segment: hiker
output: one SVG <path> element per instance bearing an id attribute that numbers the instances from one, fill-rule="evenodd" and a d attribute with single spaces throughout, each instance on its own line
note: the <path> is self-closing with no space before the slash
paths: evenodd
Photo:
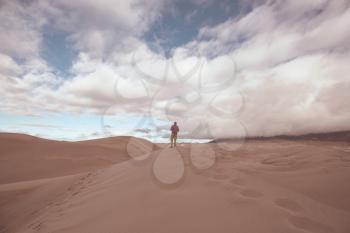
<path id="1" fill-rule="evenodd" d="M 171 143 L 171 149 L 173 146 L 176 147 L 177 134 L 179 130 L 179 127 L 177 126 L 177 122 L 173 122 L 175 123 L 171 126 L 170 131 L 171 129 L 171 139 L 170 137 Z"/>

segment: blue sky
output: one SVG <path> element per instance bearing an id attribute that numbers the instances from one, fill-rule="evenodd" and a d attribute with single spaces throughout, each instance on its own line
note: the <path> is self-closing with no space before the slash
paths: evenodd
<path id="1" fill-rule="evenodd" d="M 20 132 L 54 139 L 77 140 L 125 134 L 156 140 L 167 140 L 169 127 L 174 120 L 180 124 L 181 140 L 187 140 L 229 137 L 264 136 L 345 130 L 349 129 L 350 108 L 348 103 L 350 82 L 348 62 L 350 57 L 348 24 L 350 20 L 349 3 L 345 0 L 331 2 L 324 0 L 302 2 L 298 1 L 212 0 L 164 0 L 86 1 L 33 1 L 26 3 L 19 1 L 5 1 L 0 9 L 0 79 L 3 98 L 0 104 L 0 130 L 6 132 Z"/>
<path id="2" fill-rule="evenodd" d="M 172 49 L 182 46 L 190 42 L 196 38 L 200 29 L 205 26 L 211 26 L 219 24 L 226 21 L 227 19 L 235 17 L 239 14 L 241 10 L 239 5 L 239 1 L 232 0 L 216 1 L 190 1 L 182 0 L 176 2 L 173 6 L 163 12 L 160 17 L 150 28 L 144 35 L 143 37 L 149 47 L 157 52 L 164 51 L 169 57 Z"/>
<path id="3" fill-rule="evenodd" d="M 58 75 L 65 76 L 69 76 L 69 72 L 74 60 L 77 56 L 77 52 L 69 41 L 69 34 L 64 32 L 65 31 L 51 29 L 48 25 L 42 31 L 42 40 L 40 52 L 40 57 L 46 61 L 49 67 L 51 67 Z"/>

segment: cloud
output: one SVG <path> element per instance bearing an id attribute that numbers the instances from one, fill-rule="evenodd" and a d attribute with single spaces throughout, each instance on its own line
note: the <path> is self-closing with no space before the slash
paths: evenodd
<path id="1" fill-rule="evenodd" d="M 350 36 L 347 24 L 350 20 L 350 7 L 348 1 L 258 1 L 243 1 L 241 6 L 250 5 L 252 10 L 243 10 L 239 16 L 231 18 L 220 24 L 200 28 L 198 36 L 184 46 L 172 49 L 168 57 L 149 49 L 143 36 L 160 17 L 168 1 L 124 1 L 116 4 L 106 1 L 62 1 L 45 3 L 37 0 L 27 4 L 15 1 L 4 4 L 0 10 L 7 14 L 1 14 L 0 29 L 3 35 L 0 40 L 0 89 L 3 94 L 3 100 L 0 104 L 1 111 L 23 114 L 38 114 L 45 111 L 74 113 L 91 112 L 95 114 L 147 116 L 154 120 L 152 135 L 158 132 L 161 137 L 168 137 L 168 126 L 156 124 L 177 120 L 184 138 L 197 138 L 247 136 L 270 136 L 278 134 L 296 134 L 350 129 L 348 125 L 350 110 L 348 102 L 350 50 L 348 43 Z M 43 31 L 47 27 L 67 33 L 67 40 L 78 52 L 69 73 L 69 77 L 62 77 L 54 72 L 40 55 Z M 144 133 L 138 129 L 151 129 L 134 124 L 136 133 Z M 196 1 L 200 5 L 206 1 Z"/>
<path id="2" fill-rule="evenodd" d="M 24 123 L 20 125 L 30 127 L 45 128 L 58 129 L 62 129 L 62 126 L 57 125 L 43 124 L 28 123 Z"/>
<path id="3" fill-rule="evenodd" d="M 27 3 L 20 1 L 9 1 L 3 4 L 1 11 L 2 18 L 0 28 L 2 33 L 0 49 L 0 60 L 2 64 L 0 70 L 2 87 L 5 97 L 1 105 L 3 110 L 20 113 L 33 112 L 40 110 L 59 111 L 96 111 L 101 112 L 115 102 L 114 84 L 117 77 L 116 66 L 111 62 L 105 62 L 109 56 L 118 56 L 122 51 L 126 52 L 134 48 L 138 41 L 137 37 L 147 29 L 150 23 L 156 19 L 159 11 L 164 1 L 131 1 L 116 2 L 107 1 L 65 1 L 55 2 L 33 1 Z M 50 68 L 40 55 L 42 47 L 42 34 L 49 26 L 51 30 L 61 30 L 67 34 L 67 41 L 73 44 L 79 52 L 71 71 L 71 78 L 60 77 Z"/>
<path id="4" fill-rule="evenodd" d="M 188 44 L 187 49 L 194 51 L 199 51 L 207 56 L 212 57 L 211 61 L 227 56 L 232 57 L 237 67 L 235 86 L 242 92 L 245 98 L 244 109 L 237 119 L 243 123 L 247 130 L 247 134 L 251 136 L 269 136 L 279 134 L 299 134 L 311 132 L 320 132 L 349 129 L 347 122 L 349 118 L 348 104 L 340 99 L 345 95 L 339 87 L 341 94 L 337 95 L 331 91 L 340 86 L 347 87 L 350 82 L 348 78 L 349 69 L 345 65 L 350 58 L 349 53 L 349 47 L 346 42 L 349 38 L 349 31 L 345 27 L 350 11 L 348 1 L 327 2 L 323 1 L 302 3 L 291 1 L 276 1 L 270 4 L 260 4 L 247 14 L 234 18 L 214 27 L 205 27 L 201 29 L 197 41 Z M 228 75 L 227 64 L 216 71 L 214 66 L 209 63 L 205 66 L 211 72 L 210 77 L 217 81 L 223 80 Z M 223 128 L 222 133 L 218 133 L 218 137 L 233 136 L 241 131 L 234 129 L 228 136 L 224 129 L 235 123 L 220 124 L 218 121 L 213 128 Z M 226 93 L 226 100 L 233 102 L 233 94 Z M 213 122 L 211 117 L 207 122 Z M 224 89 L 220 94 L 225 95 Z"/>
<path id="5" fill-rule="evenodd" d="M 142 35 L 156 19 L 160 17 L 160 10 L 165 6 L 165 1 L 159 0 L 153 0 L 149 1 L 143 0 L 129 0 L 116 2 L 111 0 L 93 1 L 94 0 L 84 1 L 71 1 L 65 0 L 63 1 L 56 1 L 52 3 L 52 7 L 56 10 L 52 16 L 53 25 L 59 29 L 70 33 L 69 38 L 77 49 L 86 53 L 94 57 L 106 57 L 113 51 L 127 51 L 133 48 L 133 38 Z"/>
<path id="6" fill-rule="evenodd" d="M 41 41 L 40 29 L 46 21 L 42 18 L 40 12 L 42 8 L 42 4 L 20 3 L 16 1 L 7 1 L 1 6 L 0 23 L 0 31 L 1 35 L 0 42 L 0 53 L 21 59 L 29 59 L 38 55 L 38 53 Z"/>
<path id="7" fill-rule="evenodd" d="M 1 75 L 8 77 L 19 75 L 21 72 L 21 67 L 16 63 L 12 57 L 4 54 L 0 54 L 0 67 Z"/>
<path id="8" fill-rule="evenodd" d="M 142 129 L 136 129 L 135 131 L 143 134 L 147 134 L 151 132 L 153 130 L 145 128 L 140 128 Z"/>

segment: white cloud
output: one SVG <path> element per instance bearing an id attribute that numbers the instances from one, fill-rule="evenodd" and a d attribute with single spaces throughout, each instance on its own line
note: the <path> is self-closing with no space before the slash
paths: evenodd
<path id="1" fill-rule="evenodd" d="M 149 114 L 158 121 L 178 121 L 181 129 L 188 136 L 202 138 L 210 136 L 223 137 L 250 135 L 268 136 L 278 134 L 293 134 L 347 129 L 350 115 L 349 97 L 350 49 L 348 43 L 350 35 L 347 25 L 350 21 L 349 1 L 289 1 L 259 2 L 252 11 L 213 27 L 203 27 L 197 38 L 181 48 L 175 48 L 171 57 L 167 58 L 150 50 L 141 36 L 159 16 L 166 1 L 124 1 L 112 4 L 108 1 L 64 1 L 51 3 L 39 2 L 24 4 L 16 2 L 5 4 L 0 11 L 6 10 L 7 14 L 1 14 L 0 31 L 3 35 L 0 40 L 0 88 L 3 94 L 3 100 L 0 105 L 2 111 L 24 114 L 33 114 L 43 111 L 86 112 L 114 114 L 118 112 L 139 115 Z M 40 57 L 41 35 L 44 25 L 65 31 L 78 52 L 68 79 L 56 75 Z M 201 131 L 195 131 L 202 126 Z"/>
<path id="2" fill-rule="evenodd" d="M 1 75 L 8 77 L 19 75 L 21 72 L 21 67 L 11 58 L 13 57 L 3 54 L 0 53 L 0 69 Z"/>
<path id="3" fill-rule="evenodd" d="M 95 57 L 105 57 L 116 51 L 130 51 L 133 47 L 132 41 L 133 37 L 142 35 L 157 18 L 160 17 L 160 10 L 164 7 L 165 1 L 159 0 L 132 0 L 120 1 L 106 0 L 96 1 L 92 0 L 86 1 L 75 1 L 65 0 L 63 1 L 55 1 L 52 5 L 55 10 L 53 17 L 53 26 L 70 33 L 69 37 L 77 49 L 81 50 Z"/>
<path id="4" fill-rule="evenodd" d="M 38 55 L 39 48 L 41 41 L 40 29 L 45 23 L 45 18 L 41 17 L 42 4 L 36 4 L 26 3 L 20 4 L 16 1 L 6 1 L 0 8 L 1 13 L 0 16 L 0 34 L 2 35 L 0 39 L 0 52 L 20 59 L 29 59 Z"/>

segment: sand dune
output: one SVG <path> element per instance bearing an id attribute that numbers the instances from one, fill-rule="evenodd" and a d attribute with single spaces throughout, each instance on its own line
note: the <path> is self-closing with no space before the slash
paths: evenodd
<path id="1" fill-rule="evenodd" d="M 22 134 L 4 133 L 0 133 L 0 152 L 1 158 L 0 169 L 1 173 L 0 180 L 0 184 L 51 177 L 74 174 L 104 167 L 116 163 L 130 159 L 127 147 L 131 137 L 117 137 L 77 142 L 57 141 L 44 139 Z M 153 144 L 142 139 L 137 139 L 152 148 Z"/>
<path id="2" fill-rule="evenodd" d="M 89 171 L 72 175 L 17 182 L 0 185 L 0 218 L 1 232 L 40 232 L 61 233 L 65 232 L 80 233 L 98 233 L 121 232 L 125 233 L 186 232 L 208 232 L 273 233 L 306 232 L 329 233 L 333 232 L 346 233 L 350 232 L 350 188 L 348 184 L 350 173 L 349 144 L 342 142 L 314 142 L 278 140 L 264 141 L 249 141 L 239 150 L 233 152 L 225 151 L 221 144 L 182 144 L 176 149 L 151 147 L 143 141 L 133 139 L 131 143 L 123 143 L 130 146 L 123 151 L 132 154 L 131 159 L 119 162 L 112 162 L 108 165 L 94 168 Z M 106 147 L 115 145 L 108 140 L 81 142 L 81 147 L 102 145 Z"/>

